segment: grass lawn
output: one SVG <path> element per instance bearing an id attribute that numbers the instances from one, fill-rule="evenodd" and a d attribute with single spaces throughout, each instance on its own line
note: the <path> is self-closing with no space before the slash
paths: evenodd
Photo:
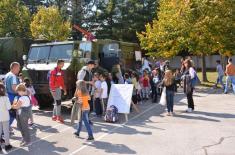
<path id="1" fill-rule="evenodd" d="M 208 70 L 207 75 L 208 82 L 202 82 L 202 85 L 205 86 L 210 87 L 214 86 L 215 82 L 217 78 L 217 72 L 209 72 Z M 201 81 L 202 81 L 202 72 L 198 72 L 198 76 Z"/>

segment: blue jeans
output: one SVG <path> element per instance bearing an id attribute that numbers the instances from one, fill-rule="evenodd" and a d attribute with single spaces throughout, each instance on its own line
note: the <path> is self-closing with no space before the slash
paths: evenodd
<path id="1" fill-rule="evenodd" d="M 226 79 L 226 83 L 224 92 L 227 93 L 228 91 L 230 81 L 232 84 L 234 94 L 235 92 L 235 76 L 227 76 Z"/>
<path id="2" fill-rule="evenodd" d="M 12 105 L 15 98 L 17 95 L 18 94 L 7 93 L 8 95 L 9 100 Z M 10 114 L 10 118 L 9 123 L 11 126 L 14 121 L 16 117 L 17 116 L 12 113 L 8 113 Z"/>
<path id="3" fill-rule="evenodd" d="M 167 104 L 167 108 L 168 112 L 173 112 L 174 98 L 174 91 L 172 91 L 166 90 L 166 96 Z"/>
<path id="4" fill-rule="evenodd" d="M 224 90 L 225 86 L 223 82 L 223 75 L 221 75 L 217 77 L 216 85 L 216 87 L 218 83 L 219 85 L 219 82 Z"/>
<path id="5" fill-rule="evenodd" d="M 89 137 L 93 137 L 93 133 L 89 123 L 89 118 L 88 117 L 89 111 L 87 110 L 83 111 L 82 112 L 82 117 L 80 121 L 78 122 L 77 133 L 80 134 L 80 132 L 82 129 L 82 122 L 84 122 L 86 128 L 88 133 Z"/>

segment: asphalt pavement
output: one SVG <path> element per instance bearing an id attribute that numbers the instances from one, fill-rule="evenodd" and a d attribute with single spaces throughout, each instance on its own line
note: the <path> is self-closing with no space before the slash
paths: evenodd
<path id="1" fill-rule="evenodd" d="M 20 147 L 20 143 L 21 137 L 19 131 L 14 127 L 15 134 L 11 137 L 11 143 L 14 147 L 9 153 L 9 155 L 97 155 L 116 154 L 128 155 L 132 154 L 143 155 L 227 155 L 235 155 L 235 95 L 231 94 L 221 94 L 221 90 L 214 90 L 206 88 L 199 88 L 194 96 L 195 100 L 195 112 L 186 114 L 185 110 L 187 107 L 185 95 L 181 92 L 177 93 L 175 97 L 175 116 L 166 116 L 165 107 L 158 104 L 154 104 L 149 101 L 138 105 L 141 110 L 141 113 L 133 112 L 129 115 L 129 120 L 126 122 L 123 115 L 120 115 L 120 122 L 114 124 L 104 122 L 101 118 L 91 117 L 94 124 L 93 126 L 95 141 L 90 142 L 86 140 L 87 134 L 84 127 L 80 139 L 74 136 L 76 125 L 70 126 L 70 108 L 63 107 L 63 114 L 65 117 L 65 124 L 60 124 L 51 120 L 51 111 L 44 110 L 42 111 L 34 111 L 34 118 L 37 126 L 31 132 L 32 143 L 26 147 Z"/>

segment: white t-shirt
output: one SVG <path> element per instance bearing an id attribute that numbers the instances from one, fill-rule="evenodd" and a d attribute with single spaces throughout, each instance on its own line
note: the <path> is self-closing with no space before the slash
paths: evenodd
<path id="1" fill-rule="evenodd" d="M 0 96 L 0 122 L 4 122 L 9 121 L 10 117 L 9 119 L 9 110 L 11 109 L 11 105 L 8 97 L 6 96 Z"/>
<path id="2" fill-rule="evenodd" d="M 30 98 L 27 96 L 21 96 L 19 99 L 19 101 L 23 102 L 22 103 L 21 107 L 29 107 L 30 105 Z"/>
<path id="3" fill-rule="evenodd" d="M 101 96 L 102 99 L 104 99 L 108 98 L 108 87 L 106 81 L 103 81 L 101 84 L 101 89 L 103 90 Z"/>
<path id="4" fill-rule="evenodd" d="M 18 100 L 19 102 L 20 100 L 22 104 L 21 107 L 29 107 L 30 105 L 30 98 L 27 96 L 21 96 Z M 19 115 L 21 113 L 21 109 L 19 109 L 17 111 Z"/>
<path id="5" fill-rule="evenodd" d="M 101 85 L 101 81 L 99 80 L 98 79 L 95 83 L 95 88 L 96 88 L 94 97 L 96 98 L 100 98 Z"/>
<path id="6" fill-rule="evenodd" d="M 27 90 L 29 94 L 29 96 L 35 95 L 36 92 L 35 91 L 33 86 L 31 86 L 27 88 Z"/>

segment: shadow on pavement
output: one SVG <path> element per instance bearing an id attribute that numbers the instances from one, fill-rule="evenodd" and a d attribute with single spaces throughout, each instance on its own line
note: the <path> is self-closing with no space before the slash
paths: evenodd
<path id="1" fill-rule="evenodd" d="M 103 150 L 107 153 L 125 154 L 136 154 L 137 152 L 131 149 L 127 146 L 123 144 L 114 144 L 106 142 L 100 141 L 96 141 L 91 144 L 88 144 L 88 146 L 93 147 L 97 149 Z"/>
<path id="2" fill-rule="evenodd" d="M 220 122 L 220 120 L 213 119 L 200 116 L 196 116 L 186 115 L 174 115 L 174 117 L 182 118 L 186 119 L 197 120 L 205 121 L 216 122 Z"/>
<path id="3" fill-rule="evenodd" d="M 36 145 L 32 145 L 28 146 L 28 149 L 19 148 L 21 149 L 15 148 L 19 150 L 16 150 L 12 152 L 8 153 L 10 155 L 16 153 L 18 154 L 16 155 L 60 155 L 60 154 L 68 151 L 68 149 L 63 147 L 56 147 L 56 142 L 48 142 L 44 140 L 41 140 L 40 143 L 40 147 L 39 147 Z"/>
<path id="4" fill-rule="evenodd" d="M 235 115 L 234 114 L 222 113 L 213 113 L 209 112 L 195 111 L 194 114 L 198 114 L 212 117 L 223 118 L 235 118 Z"/>

